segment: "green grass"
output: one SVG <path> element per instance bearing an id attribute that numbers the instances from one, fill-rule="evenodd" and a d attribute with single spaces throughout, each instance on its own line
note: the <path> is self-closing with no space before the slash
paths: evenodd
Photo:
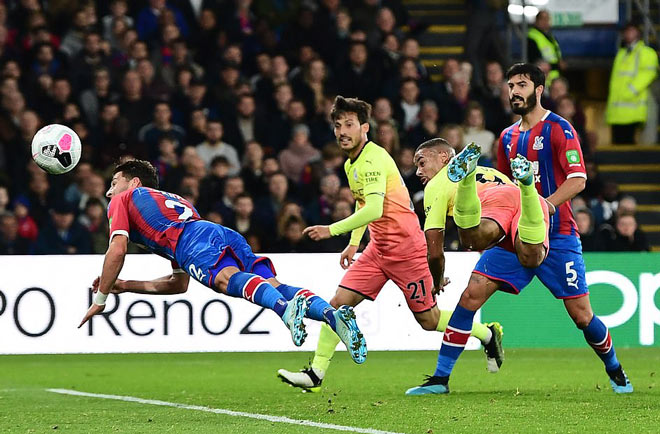
<path id="1" fill-rule="evenodd" d="M 660 348 L 620 349 L 618 353 L 635 387 L 635 394 L 620 397 L 612 392 L 599 360 L 587 348 L 566 350 L 510 349 L 501 372 L 495 375 L 486 373 L 483 352 L 467 351 L 459 361 L 450 383 L 452 394 L 445 396 L 405 397 L 403 391 L 421 382 L 423 374 L 433 372 L 436 356 L 435 352 L 372 352 L 364 366 L 353 365 L 345 353 L 338 353 L 320 394 L 303 394 L 275 379 L 277 368 L 297 369 L 307 361 L 307 353 L 232 353 L 0 356 L 0 432 L 106 432 L 329 433 L 336 431 L 181 409 L 85 397 L 67 396 L 46 392 L 45 388 L 63 388 L 95 393 L 122 395 L 294 418 L 364 428 L 410 433 L 627 432 L 660 432 L 660 387 L 656 385 L 660 367 Z"/>

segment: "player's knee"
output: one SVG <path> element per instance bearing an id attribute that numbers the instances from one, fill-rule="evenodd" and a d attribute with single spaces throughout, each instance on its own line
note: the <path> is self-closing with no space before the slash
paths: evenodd
<path id="1" fill-rule="evenodd" d="M 431 318 L 425 318 L 423 319 L 418 319 L 418 322 L 423 329 L 427 331 L 435 331 L 437 328 L 438 321 L 433 321 L 433 319 Z"/>
<path id="2" fill-rule="evenodd" d="M 423 314 L 415 314 L 415 318 L 419 325 L 425 330 L 429 331 L 433 331 L 437 330 L 439 319 L 439 311 L 435 309 L 428 311 Z"/>
<path id="3" fill-rule="evenodd" d="M 480 308 L 483 304 L 485 300 L 482 296 L 480 296 L 479 292 L 473 288 L 468 287 L 463 293 L 460 298 L 459 305 L 469 310 L 476 310 Z"/>
<path id="4" fill-rule="evenodd" d="M 571 316 L 576 325 L 580 329 L 584 329 L 588 327 L 593 317 L 593 313 L 587 310 L 582 310 L 576 313 Z"/>

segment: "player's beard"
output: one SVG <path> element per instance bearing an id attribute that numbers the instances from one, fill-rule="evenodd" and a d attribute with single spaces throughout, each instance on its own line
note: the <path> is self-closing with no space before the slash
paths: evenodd
<path id="1" fill-rule="evenodd" d="M 349 154 L 358 147 L 360 146 L 361 140 L 361 135 L 358 135 L 354 137 L 348 136 L 349 140 L 350 138 L 351 143 L 349 148 L 342 146 L 342 141 L 341 143 L 342 136 L 338 137 L 336 140 L 338 145 L 342 151 L 346 153 L 347 154 Z"/>
<path id="2" fill-rule="evenodd" d="M 510 99 L 510 105 L 513 112 L 518 115 L 524 116 L 533 110 L 537 104 L 537 100 L 536 93 L 532 91 L 531 95 L 524 100 L 524 105 L 520 106 L 514 106 L 513 103 L 514 99 Z"/>

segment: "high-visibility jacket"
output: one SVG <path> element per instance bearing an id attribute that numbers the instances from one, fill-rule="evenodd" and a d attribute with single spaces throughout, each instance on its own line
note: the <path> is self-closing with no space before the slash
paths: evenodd
<path id="1" fill-rule="evenodd" d="M 639 41 L 630 49 L 626 47 L 619 49 L 614 61 L 610 81 L 606 117 L 606 122 L 611 125 L 622 125 L 646 122 L 647 110 L 648 88 L 656 77 L 658 66 L 658 56 L 653 49 L 645 45 L 643 41 Z"/>
<path id="2" fill-rule="evenodd" d="M 548 37 L 536 27 L 532 27 L 528 32 L 528 38 L 534 41 L 544 60 L 550 64 L 552 69 L 548 74 L 546 78 L 546 84 L 548 85 L 556 78 L 560 76 L 558 68 L 559 68 L 559 63 L 561 59 L 561 51 L 558 43 L 554 37 Z"/>

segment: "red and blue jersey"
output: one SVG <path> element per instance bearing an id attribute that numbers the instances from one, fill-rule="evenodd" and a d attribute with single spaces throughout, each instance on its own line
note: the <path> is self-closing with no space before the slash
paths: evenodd
<path id="1" fill-rule="evenodd" d="M 560 185 L 569 178 L 578 177 L 587 177 L 580 143 L 574 128 L 567 120 L 548 110 L 541 120 L 528 131 L 520 131 L 520 121 L 505 129 L 500 136 L 497 161 L 497 169 L 511 177 L 510 160 L 518 154 L 525 156 L 534 166 L 535 185 L 539 194 L 546 198 L 554 193 Z M 566 235 L 579 236 L 569 200 L 558 206 L 555 213 L 550 219 L 550 237 L 558 235 Z"/>
<path id="2" fill-rule="evenodd" d="M 190 202 L 178 195 L 145 187 L 141 187 L 125 191 L 113 197 L 109 205 L 108 211 L 110 239 L 114 236 L 119 234 L 127 236 L 129 240 L 144 247 L 150 251 L 175 262 L 175 252 L 178 241 L 185 226 L 186 222 L 200 220 L 200 215 Z"/>

